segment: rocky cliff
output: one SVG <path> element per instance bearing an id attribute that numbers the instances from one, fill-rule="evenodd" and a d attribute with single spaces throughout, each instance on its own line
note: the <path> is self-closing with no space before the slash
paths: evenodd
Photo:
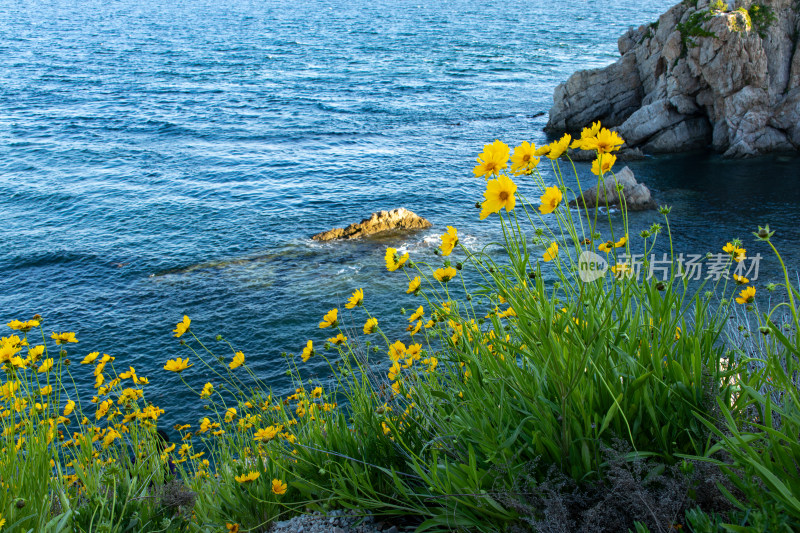
<path id="1" fill-rule="evenodd" d="M 729 157 L 745 157 L 775 151 L 797 151 L 800 146 L 800 0 L 721 1 L 687 0 L 671 8 L 654 23 L 630 30 L 617 41 L 621 59 L 605 68 L 577 72 L 556 88 L 546 130 L 554 134 L 575 133 L 596 119 L 617 130 L 631 147 L 640 147 L 647 153 L 666 153 L 711 147 Z"/>

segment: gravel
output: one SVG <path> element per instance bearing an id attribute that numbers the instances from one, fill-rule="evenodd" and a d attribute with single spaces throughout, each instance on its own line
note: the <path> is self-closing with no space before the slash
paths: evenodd
<path id="1" fill-rule="evenodd" d="M 340 510 L 335 510 L 325 513 L 316 512 L 297 516 L 291 519 L 273 523 L 269 533 L 399 533 L 403 531 L 396 526 L 385 522 L 377 522 L 370 516 L 365 517 L 352 511 Z"/>

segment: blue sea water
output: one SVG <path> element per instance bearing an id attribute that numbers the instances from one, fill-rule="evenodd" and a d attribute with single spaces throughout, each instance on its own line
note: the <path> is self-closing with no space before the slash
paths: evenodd
<path id="1" fill-rule="evenodd" d="M 466 244 L 478 247 L 498 237 L 497 219 L 479 222 L 474 206 L 485 186 L 470 173 L 483 144 L 498 138 L 510 144 L 547 141 L 543 131 L 555 86 L 577 69 L 602 66 L 616 60 L 616 38 L 629 27 L 653 21 L 668 6 L 659 0 L 446 2 L 373 0 L 292 2 L 183 0 L 175 2 L 6 0 L 0 9 L 0 322 L 40 314 L 47 332 L 73 330 L 81 342 L 68 348 L 73 360 L 96 350 L 114 355 L 120 368 L 131 365 L 153 382 L 147 397 L 167 410 L 166 420 L 176 422 L 194 412 L 195 404 L 176 377 L 160 370 L 167 359 L 191 354 L 170 333 L 184 313 L 214 349 L 229 356 L 213 338 L 219 332 L 245 353 L 255 373 L 279 392 L 288 386 L 281 352 L 298 352 L 310 337 L 320 344 L 327 335 L 315 327 L 328 308 L 341 305 L 353 289 L 364 286 L 367 304 L 389 330 L 401 332 L 406 320 L 398 310 L 417 304 L 405 295 L 405 277 L 386 273 L 382 257 L 388 244 L 429 260 L 445 225 L 456 225 Z M 792 269 L 800 257 L 800 183 L 797 159 L 776 157 L 741 163 L 702 154 L 653 158 L 630 164 L 638 178 L 654 188 L 661 203 L 670 203 L 677 250 L 695 254 L 718 250 L 726 241 L 738 236 L 754 248 L 749 231 L 769 222 Z M 359 220 L 373 211 L 405 206 L 436 224 L 429 233 L 320 245 L 307 238 L 313 233 Z M 631 215 L 635 232 L 661 219 L 655 211 Z M 778 281 L 774 262 L 764 261 L 760 279 Z M 72 368 L 82 388 L 91 382 L 85 367 Z M 205 377 L 196 369 L 186 375 L 191 384 L 203 384 Z M 326 369 L 315 359 L 305 369 L 324 377 Z M 520 191 L 535 196 L 533 183 L 520 181 Z M 587 163 L 577 168 L 589 180 Z"/>

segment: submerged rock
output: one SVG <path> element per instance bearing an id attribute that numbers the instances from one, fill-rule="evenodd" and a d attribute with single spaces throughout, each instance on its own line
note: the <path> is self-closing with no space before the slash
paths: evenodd
<path id="1" fill-rule="evenodd" d="M 604 180 L 604 187 L 599 182 L 597 186 L 583 192 L 583 196 L 570 202 L 571 207 L 584 206 L 588 208 L 593 208 L 598 205 L 603 206 L 616 206 L 620 205 L 620 197 L 617 188 L 617 184 L 623 186 L 622 194 L 625 200 L 626 206 L 629 211 L 639 211 L 655 208 L 655 202 L 648 187 L 643 184 L 637 182 L 632 171 L 627 166 L 615 174 L 616 182 L 612 174 L 606 174 Z"/>
<path id="2" fill-rule="evenodd" d="M 597 120 L 619 132 L 628 147 L 638 147 L 649 153 L 669 153 L 711 147 L 729 157 L 742 157 L 777 151 L 800 150 L 800 38 L 800 8 L 795 0 L 742 0 L 730 2 L 725 11 L 712 8 L 710 0 L 697 0 L 674 5 L 655 23 L 628 30 L 617 42 L 621 58 L 609 67 L 577 72 L 556 88 L 546 130 L 554 134 L 579 133 L 581 128 Z"/>
<path id="3" fill-rule="evenodd" d="M 433 226 L 429 221 L 404 208 L 398 208 L 390 211 L 382 211 L 373 213 L 370 217 L 358 223 L 351 224 L 345 228 L 337 228 L 311 236 L 311 238 L 318 241 L 325 241 L 337 239 L 353 239 L 397 229 L 423 229 Z"/>

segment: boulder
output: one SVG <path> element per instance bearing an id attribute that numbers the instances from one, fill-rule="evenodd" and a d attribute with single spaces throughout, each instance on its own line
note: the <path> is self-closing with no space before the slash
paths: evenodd
<path id="1" fill-rule="evenodd" d="M 337 228 L 314 235 L 310 238 L 319 241 L 325 241 L 339 239 L 354 239 L 391 230 L 401 229 L 406 230 L 427 228 L 433 226 L 429 221 L 404 208 L 398 208 L 390 211 L 382 211 L 373 213 L 370 217 L 359 222 L 351 224 L 345 228 Z"/>
<path id="2" fill-rule="evenodd" d="M 665 153 L 712 148 L 728 157 L 748 157 L 770 152 L 800 150 L 798 139 L 800 74 L 800 4 L 792 0 L 740 0 L 729 2 L 725 10 L 716 9 L 710 0 L 698 0 L 674 5 L 656 23 L 629 30 L 617 41 L 621 58 L 608 67 L 577 72 L 556 88 L 546 131 L 557 136 L 565 132 L 576 135 L 593 121 L 600 120 L 604 126 L 616 129 L 625 140 L 627 148 L 640 148 L 646 153 Z M 757 8 L 762 16 L 750 18 Z"/>
<path id="3" fill-rule="evenodd" d="M 583 192 L 583 197 L 570 202 L 570 207 L 585 207 L 590 209 L 598 206 L 618 206 L 620 202 L 620 197 L 617 185 L 623 185 L 622 194 L 628 211 L 640 211 L 655 208 L 656 204 L 652 197 L 650 190 L 642 183 L 637 182 L 632 171 L 626 166 L 614 175 L 606 174 L 603 183 Z"/>

